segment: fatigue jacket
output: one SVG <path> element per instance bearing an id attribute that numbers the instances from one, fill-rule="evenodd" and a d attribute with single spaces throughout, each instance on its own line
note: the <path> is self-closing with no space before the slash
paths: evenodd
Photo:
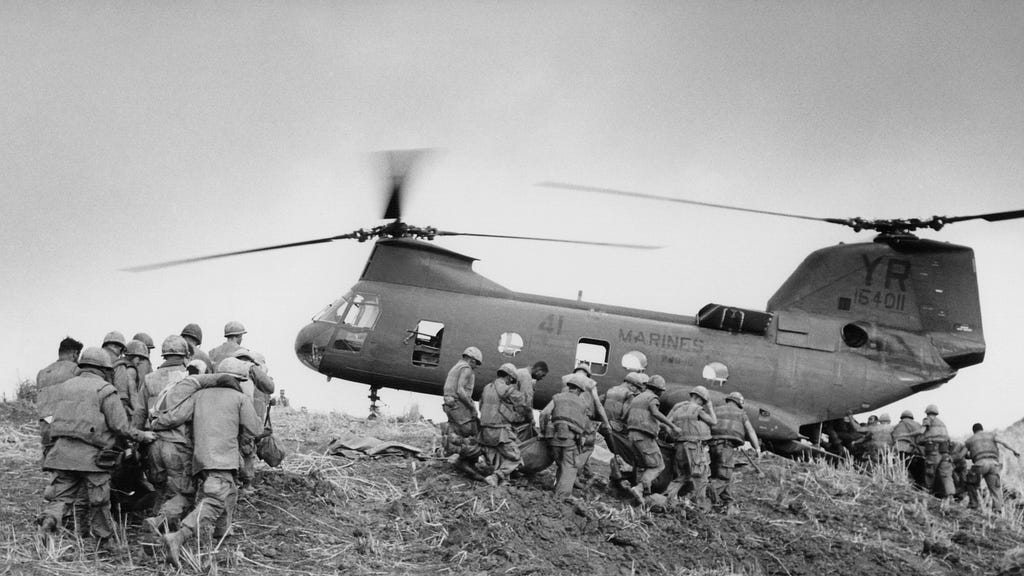
<path id="1" fill-rule="evenodd" d="M 541 413 L 541 427 L 551 446 L 567 447 L 577 445 L 586 433 L 593 416 L 594 404 L 589 392 L 585 391 L 578 393 L 570 391 L 564 391 L 555 395 Z"/>
<path id="2" fill-rule="evenodd" d="M 148 425 L 148 420 L 153 410 L 164 410 L 168 404 L 164 401 L 164 406 L 155 406 L 162 391 L 167 387 L 183 379 L 188 376 L 184 358 L 175 356 L 165 362 L 156 370 L 148 375 L 140 387 L 138 398 L 138 404 L 135 408 L 133 415 L 133 423 L 138 429 Z M 176 441 L 174 437 L 160 438 L 165 440 Z M 178 438 L 179 443 L 189 443 L 184 439 Z"/>
<path id="3" fill-rule="evenodd" d="M 999 460 L 999 449 L 995 439 L 995 432 L 981 431 L 975 433 L 965 441 L 965 445 L 969 454 L 970 459 L 975 462 L 988 458 Z"/>
<path id="4" fill-rule="evenodd" d="M 659 426 L 659 421 L 651 414 L 651 409 L 658 410 L 660 406 L 660 400 L 651 390 L 644 390 L 630 402 L 627 419 L 627 426 L 629 430 L 642 432 L 654 437 L 658 436 Z"/>
<path id="5" fill-rule="evenodd" d="M 476 410 L 472 397 L 475 385 L 475 373 L 469 363 L 464 359 L 460 359 L 449 371 L 443 388 L 445 412 L 455 423 L 463 424 L 475 418 Z M 464 394 L 467 400 L 465 401 L 459 395 L 460 391 Z"/>
<path id="6" fill-rule="evenodd" d="M 522 394 L 518 389 L 508 383 L 503 377 L 499 377 L 484 388 L 480 403 L 480 426 L 498 428 L 512 425 L 516 417 L 515 406 L 522 403 Z"/>
<path id="7" fill-rule="evenodd" d="M 215 364 L 207 352 L 196 346 L 193 350 L 192 360 L 200 360 L 206 363 L 208 373 L 214 373 L 216 368 Z"/>
<path id="8" fill-rule="evenodd" d="M 711 427 L 712 439 L 727 439 L 734 445 L 740 445 L 745 441 L 747 433 L 746 424 L 749 420 L 746 411 L 732 402 L 726 402 L 724 405 L 715 407 L 718 424 Z"/>
<path id="9" fill-rule="evenodd" d="M 242 392 L 230 388 L 214 387 L 199 389 L 158 419 L 160 425 L 173 425 L 177 423 L 191 421 L 194 439 L 193 460 L 193 470 L 195 474 L 208 470 L 238 470 L 241 456 L 238 444 L 249 442 L 262 431 L 262 425 L 254 411 L 250 400 Z"/>
<path id="10" fill-rule="evenodd" d="M 190 414 L 186 416 L 188 410 L 177 410 L 182 404 L 190 401 L 194 393 L 201 389 L 221 385 L 225 382 L 232 387 L 236 385 L 236 381 L 233 377 L 225 376 L 226 380 L 221 380 L 222 375 L 210 374 L 189 376 L 172 384 L 162 402 L 153 407 L 149 415 L 149 428 L 156 432 L 159 440 L 183 445 L 190 448 L 194 446 L 194 436 L 192 428 Z"/>
<path id="11" fill-rule="evenodd" d="M 628 415 L 630 402 L 641 392 L 636 387 L 624 382 L 609 389 L 606 393 L 603 402 L 606 414 L 611 424 L 620 424 L 624 429 Z"/>
<path id="12" fill-rule="evenodd" d="M 232 341 L 228 340 L 209 351 L 209 358 L 212 362 L 211 371 L 216 371 L 216 368 L 222 360 L 233 356 L 236 351 L 242 347 L 242 346 Z"/>
<path id="13" fill-rule="evenodd" d="M 517 382 L 517 387 L 522 395 L 522 400 L 520 405 L 516 409 L 519 416 L 517 423 L 529 422 L 533 423 L 533 414 L 534 392 L 536 381 L 532 376 L 529 366 L 526 368 L 519 368 L 516 370 Z"/>
<path id="14" fill-rule="evenodd" d="M 95 458 L 104 447 L 111 447 L 115 438 L 119 435 L 141 441 L 141 433 L 131 426 L 116 391 L 97 369 L 86 368 L 80 370 L 78 375 L 62 383 L 46 388 L 40 399 L 38 408 L 40 418 L 50 431 L 53 444 L 44 457 L 42 466 L 44 470 L 54 470 L 92 472 L 103 472 L 108 471 L 95 465 Z"/>
<path id="15" fill-rule="evenodd" d="M 65 381 L 75 376 L 75 373 L 78 367 L 76 362 L 65 360 L 58 360 L 39 371 L 36 380 L 37 389 L 42 389 Z"/>
<path id="16" fill-rule="evenodd" d="M 917 437 L 923 427 L 920 424 L 909 418 L 902 418 L 893 428 L 890 434 L 896 451 L 905 454 L 911 454 L 917 452 Z"/>
<path id="17" fill-rule="evenodd" d="M 700 419 L 700 415 L 704 412 L 704 408 L 695 402 L 688 400 L 675 404 L 666 417 L 682 430 L 676 439 L 680 441 L 700 442 L 711 440 L 711 429 L 709 425 Z"/>

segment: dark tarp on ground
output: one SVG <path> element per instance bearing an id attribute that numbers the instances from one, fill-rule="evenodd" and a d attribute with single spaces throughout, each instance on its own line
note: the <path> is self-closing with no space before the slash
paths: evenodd
<path id="1" fill-rule="evenodd" d="M 393 441 L 383 441 L 373 437 L 354 435 L 349 435 L 332 440 L 326 450 L 326 454 L 341 456 L 353 459 L 364 455 L 373 456 L 414 456 L 422 459 L 421 450 L 413 446 Z"/>

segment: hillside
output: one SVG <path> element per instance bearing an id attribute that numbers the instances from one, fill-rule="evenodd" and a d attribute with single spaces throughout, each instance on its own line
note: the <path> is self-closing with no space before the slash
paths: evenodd
<path id="1" fill-rule="evenodd" d="M 251 495 L 240 498 L 234 535 L 211 553 L 207 545 L 198 551 L 203 570 L 186 566 L 185 573 L 344 574 L 739 574 L 1019 574 L 1024 572 L 1024 530 L 1020 511 L 1010 508 L 1001 517 L 984 517 L 957 504 L 941 503 L 882 473 L 869 477 L 841 467 L 791 461 L 768 455 L 759 464 L 763 475 L 746 466 L 739 475 L 736 492 L 740 500 L 738 514 L 702 516 L 691 511 L 671 512 L 633 507 L 611 495 L 596 481 L 577 504 L 555 501 L 546 489 L 553 477 L 548 473 L 520 480 L 512 487 L 493 489 L 453 474 L 445 460 L 393 457 L 349 459 L 321 454 L 329 440 L 350 432 L 410 443 L 431 453 L 440 436 L 430 422 L 365 421 L 336 414 L 310 414 L 294 411 L 278 415 L 276 429 L 290 453 L 282 469 L 260 468 L 258 489 Z M 0 574 L 141 574 L 174 572 L 138 542 L 148 540 L 135 525 L 127 528 L 131 552 L 122 558 L 96 557 L 64 542 L 52 552 L 35 544 L 33 518 L 38 511 L 47 476 L 37 468 L 38 444 L 31 406 L 0 403 L 0 469 L 3 475 L 0 514 L 5 549 L 0 555 Z"/>

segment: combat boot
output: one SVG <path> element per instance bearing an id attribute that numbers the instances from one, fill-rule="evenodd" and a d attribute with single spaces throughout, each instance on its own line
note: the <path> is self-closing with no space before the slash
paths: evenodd
<path id="1" fill-rule="evenodd" d="M 177 568 L 181 567 L 180 557 L 181 549 L 188 536 L 185 529 L 168 533 L 163 535 L 163 543 L 164 549 L 167 555 L 167 561 Z"/>
<path id="2" fill-rule="evenodd" d="M 121 555 L 127 552 L 127 545 L 121 542 L 115 537 L 106 537 L 98 540 L 98 549 L 106 552 L 112 555 Z"/>
<path id="3" fill-rule="evenodd" d="M 485 482 L 492 487 L 498 487 L 499 483 L 499 479 L 496 475 L 492 474 L 484 478 Z"/>
<path id="4" fill-rule="evenodd" d="M 38 536 L 41 542 L 44 546 L 48 546 L 52 543 L 56 536 L 57 530 L 57 524 L 56 519 L 50 516 L 45 516 L 42 520 L 38 529 Z"/>
<path id="5" fill-rule="evenodd" d="M 168 527 L 166 518 L 162 515 L 159 514 L 155 516 L 148 517 L 143 520 L 143 524 L 155 534 L 159 537 Z"/>

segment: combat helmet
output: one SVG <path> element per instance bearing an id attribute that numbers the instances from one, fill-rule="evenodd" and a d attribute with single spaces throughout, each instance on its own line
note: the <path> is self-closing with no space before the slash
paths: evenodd
<path id="1" fill-rule="evenodd" d="M 690 391 L 690 395 L 699 397 L 707 404 L 710 400 L 709 393 L 706 387 L 698 385 Z"/>
<path id="2" fill-rule="evenodd" d="M 180 334 L 183 338 L 187 336 L 196 340 L 197 344 L 202 345 L 203 333 L 199 325 L 194 323 L 189 323 L 181 330 Z"/>
<path id="3" fill-rule="evenodd" d="M 97 347 L 89 347 L 84 349 L 78 361 L 79 366 L 85 365 L 105 369 L 112 369 L 112 364 L 110 354 L 101 348 Z"/>
<path id="4" fill-rule="evenodd" d="M 882 413 L 879 417 L 878 421 L 882 424 L 890 424 L 891 422 L 891 418 L 889 414 L 887 413 Z"/>
<path id="5" fill-rule="evenodd" d="M 230 321 L 225 324 L 224 329 L 224 337 L 237 336 L 242 335 L 247 333 L 246 329 L 242 323 L 238 321 Z"/>
<path id="6" fill-rule="evenodd" d="M 925 413 L 928 415 L 938 415 L 939 411 L 937 405 L 933 404 L 929 404 L 925 409 Z"/>
<path id="7" fill-rule="evenodd" d="M 741 408 L 742 408 L 745 400 L 744 396 L 738 391 L 734 391 L 726 396 L 726 401 L 731 401 Z"/>
<path id="8" fill-rule="evenodd" d="M 124 336 L 121 332 L 117 331 L 112 331 L 107 333 L 104 337 L 102 344 L 105 345 L 109 343 L 113 343 L 118 344 L 123 348 L 127 348 L 127 342 Z"/>
<path id="9" fill-rule="evenodd" d="M 637 372 L 631 372 L 626 375 L 624 382 L 638 386 L 650 385 L 648 384 L 653 378 L 649 377 L 645 374 Z M 660 384 L 662 389 L 664 389 L 664 379 L 661 377 Z"/>
<path id="10" fill-rule="evenodd" d="M 482 353 L 477 347 L 473 346 L 468 346 L 463 352 L 461 356 L 470 358 L 476 361 L 477 364 L 482 364 Z"/>
<path id="11" fill-rule="evenodd" d="M 149 349 L 143 341 L 137 339 L 133 339 L 128 343 L 126 353 L 127 356 L 136 356 L 145 358 L 149 358 Z"/>
<path id="12" fill-rule="evenodd" d="M 909 418 L 910 419 L 914 419 L 914 416 L 911 410 L 905 410 L 901 413 L 900 418 L 903 419 Z"/>
<path id="13" fill-rule="evenodd" d="M 510 363 L 504 363 L 498 368 L 497 373 L 499 376 L 504 375 L 509 378 L 511 382 L 516 382 L 518 379 L 516 372 L 516 368 L 514 364 Z"/>
<path id="14" fill-rule="evenodd" d="M 132 340 L 137 340 L 142 342 L 146 345 L 148 350 L 151 350 L 155 348 L 155 344 L 153 338 L 148 334 L 144 332 L 139 332 L 133 336 Z"/>
<path id="15" fill-rule="evenodd" d="M 228 374 L 235 377 L 240 380 L 248 380 L 249 376 L 249 363 L 237 358 L 229 357 L 221 361 L 217 366 L 216 372 L 222 374 Z"/>
<path id="16" fill-rule="evenodd" d="M 161 355 L 165 357 L 171 355 L 186 356 L 188 353 L 188 344 L 182 336 L 176 335 L 171 335 L 166 337 L 161 346 Z"/>

